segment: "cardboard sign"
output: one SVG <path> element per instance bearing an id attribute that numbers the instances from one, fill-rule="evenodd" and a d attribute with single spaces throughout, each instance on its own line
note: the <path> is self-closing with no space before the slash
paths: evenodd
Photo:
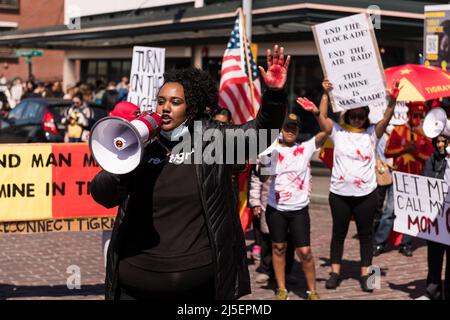
<path id="1" fill-rule="evenodd" d="M 369 105 L 374 105 L 384 109 L 386 105 L 385 77 L 377 43 L 370 18 L 368 14 L 363 13 L 331 21 L 313 26 L 315 40 L 325 77 L 332 82 L 334 87 L 330 96 L 333 110 L 337 112 Z"/>
<path id="2" fill-rule="evenodd" d="M 444 180 L 393 171 L 394 189 L 394 205 L 396 217 L 394 221 L 394 230 L 400 233 L 408 234 L 417 237 L 445 244 L 450 246 L 450 196 L 448 186 Z"/>
<path id="3" fill-rule="evenodd" d="M 88 217 L 116 216 L 116 209 L 107 209 L 94 201 L 90 194 L 90 181 L 101 169 L 91 155 L 87 144 L 81 143 L 66 144 L 0 144 L 0 222 L 28 221 Z"/>
<path id="4" fill-rule="evenodd" d="M 164 81 L 163 75 L 165 68 L 165 48 L 158 48 L 135 46 L 133 49 L 133 54 L 130 78 L 130 88 L 127 100 L 128 101 L 140 107 L 141 111 L 155 111 L 156 107 L 156 100 L 158 92 Z"/>
<path id="5" fill-rule="evenodd" d="M 448 64 L 450 61 L 450 5 L 430 5 L 425 7 L 424 36 L 423 49 L 425 61 L 424 64 L 439 67 L 447 71 L 450 70 Z"/>
<path id="6" fill-rule="evenodd" d="M 397 101 L 395 106 L 394 113 L 389 123 L 389 124 L 394 125 L 401 125 L 405 124 L 408 120 L 408 114 L 407 116 L 408 108 L 405 101 Z M 370 123 L 375 124 L 382 120 L 383 116 L 387 106 L 384 102 L 381 107 L 380 105 L 377 106 L 369 105 L 370 110 L 369 117 Z"/>

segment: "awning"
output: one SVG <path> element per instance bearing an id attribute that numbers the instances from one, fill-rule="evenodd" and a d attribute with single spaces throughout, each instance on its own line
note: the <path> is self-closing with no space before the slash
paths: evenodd
<path id="1" fill-rule="evenodd" d="M 0 33 L 0 46 L 17 48 L 21 47 L 30 48 L 59 49 L 111 47 L 120 47 L 141 44 L 164 45 L 193 45 L 197 43 L 219 43 L 227 40 L 241 1 L 224 1 L 210 4 L 196 10 L 192 5 L 181 5 L 170 7 L 81 18 L 79 29 L 70 29 L 64 25 L 41 28 L 11 31 Z M 312 38 L 310 27 L 317 23 L 365 11 L 370 6 L 378 5 L 381 10 L 382 29 L 378 31 L 390 36 L 402 37 L 402 39 L 417 39 L 422 33 L 424 13 L 422 8 L 427 2 L 413 1 L 349 0 L 335 1 L 331 5 L 328 1 L 314 0 L 302 2 L 291 0 L 277 1 L 259 0 L 254 2 L 253 13 L 253 31 L 254 41 L 264 37 L 264 40 L 284 36 L 278 40 Z"/>

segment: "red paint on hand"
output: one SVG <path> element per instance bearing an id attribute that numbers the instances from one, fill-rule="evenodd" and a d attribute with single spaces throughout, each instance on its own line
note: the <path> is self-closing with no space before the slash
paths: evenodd
<path id="1" fill-rule="evenodd" d="M 267 76 L 265 80 L 266 83 L 268 87 L 278 87 L 282 86 L 284 75 L 284 70 L 282 66 L 278 65 L 272 65 L 267 72 Z"/>
<path id="2" fill-rule="evenodd" d="M 390 96 L 392 100 L 397 100 L 401 88 L 399 88 L 399 80 L 395 81 L 393 86 L 390 91 Z"/>
<path id="3" fill-rule="evenodd" d="M 297 102 L 306 110 L 309 111 L 317 109 L 317 106 L 311 101 L 306 98 L 298 98 Z"/>

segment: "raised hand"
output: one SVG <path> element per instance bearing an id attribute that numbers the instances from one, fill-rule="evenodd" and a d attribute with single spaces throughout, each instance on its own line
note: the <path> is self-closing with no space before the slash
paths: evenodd
<path id="1" fill-rule="evenodd" d="M 398 79 L 393 81 L 393 84 L 391 88 L 387 90 L 387 93 L 390 98 L 391 102 L 396 102 L 397 99 L 399 95 L 400 91 L 402 88 L 403 87 L 399 87 L 400 82 Z"/>
<path id="2" fill-rule="evenodd" d="M 316 105 L 311 101 L 305 97 L 299 97 L 296 101 L 299 105 L 303 107 L 303 109 L 304 109 L 309 112 L 317 112 L 319 111 Z"/>
<path id="3" fill-rule="evenodd" d="M 273 57 L 269 48 L 267 51 L 267 73 L 260 65 L 259 67 L 262 77 L 268 88 L 275 89 L 280 89 L 284 88 L 287 78 L 287 72 L 289 65 L 290 60 L 290 56 L 287 56 L 286 61 L 284 58 L 284 47 L 279 48 L 278 45 L 275 45 L 273 49 L 274 53 Z"/>

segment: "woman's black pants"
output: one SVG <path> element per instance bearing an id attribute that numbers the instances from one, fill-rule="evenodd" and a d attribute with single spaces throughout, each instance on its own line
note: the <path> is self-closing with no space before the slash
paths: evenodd
<path id="1" fill-rule="evenodd" d="M 350 196 L 342 196 L 330 192 L 329 197 L 329 201 L 331 209 L 333 224 L 332 239 L 330 248 L 331 264 L 341 264 L 343 253 L 344 243 L 352 216 L 353 216 L 356 223 L 357 231 L 360 244 L 361 267 L 369 267 L 372 263 L 373 252 L 372 249 L 373 223 L 378 204 L 378 192 L 375 188 L 373 192 L 365 196 L 358 197 Z"/>

